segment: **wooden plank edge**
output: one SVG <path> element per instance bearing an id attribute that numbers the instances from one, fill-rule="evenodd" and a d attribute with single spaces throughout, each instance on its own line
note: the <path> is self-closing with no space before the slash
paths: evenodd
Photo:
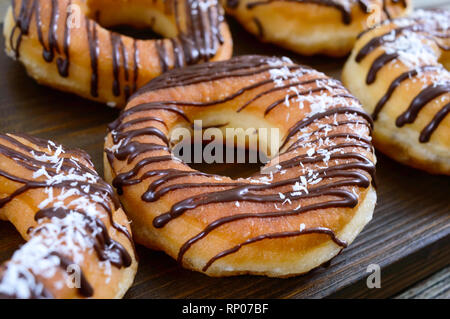
<path id="1" fill-rule="evenodd" d="M 450 267 L 447 267 L 442 270 L 420 282 L 412 287 L 409 287 L 399 295 L 395 296 L 395 299 L 450 299 Z"/>
<path id="2" fill-rule="evenodd" d="M 339 298 L 390 298 L 403 291 L 409 287 L 450 265 L 450 232 L 448 234 L 429 244 L 421 247 L 413 252 L 405 254 L 403 258 L 397 260 L 390 264 L 382 265 L 381 270 L 381 288 L 368 289 L 366 281 L 369 273 L 339 290 L 326 297 L 334 299 Z"/>

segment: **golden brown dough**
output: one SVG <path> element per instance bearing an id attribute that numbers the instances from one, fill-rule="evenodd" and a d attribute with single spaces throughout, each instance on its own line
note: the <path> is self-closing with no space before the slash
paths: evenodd
<path id="1" fill-rule="evenodd" d="M 186 267 L 213 276 L 252 274 L 283 277 L 304 273 L 330 260 L 349 244 L 371 219 L 376 199 L 376 193 L 372 185 L 375 163 L 370 134 L 371 119 L 362 109 L 358 101 L 338 82 L 312 69 L 294 64 L 290 60 L 257 56 L 240 56 L 224 62 L 214 62 L 172 71 L 150 82 L 133 97 L 117 121 L 111 124 L 105 147 L 105 176 L 117 189 L 125 209 L 132 220 L 133 233 L 137 242 L 152 248 L 163 250 Z M 276 145 L 267 139 L 275 138 L 261 133 L 263 129 L 279 129 L 279 148 L 268 148 L 273 160 L 265 166 L 267 174 L 256 174 L 251 177 L 234 180 L 228 177 L 210 175 L 193 170 L 186 164 L 173 158 L 170 141 L 176 128 L 192 129 L 193 120 L 203 120 L 203 127 L 217 127 L 224 132 L 229 128 L 244 129 L 235 136 L 242 136 L 244 131 L 257 132 L 261 144 Z"/>
<path id="2" fill-rule="evenodd" d="M 7 12 L 4 24 L 4 32 L 7 54 L 23 63 L 28 73 L 40 83 L 113 106 L 123 107 L 128 97 L 149 80 L 170 69 L 196 63 L 228 59 L 232 54 L 232 42 L 228 27 L 223 17 L 223 10 L 216 0 L 157 0 L 153 1 L 141 0 L 14 0 Z M 118 34 L 103 28 L 124 24 L 139 27 L 151 28 L 166 38 L 156 40 L 141 40 Z"/>
<path id="3" fill-rule="evenodd" d="M 250 32 L 257 36 L 261 41 L 274 43 L 298 53 L 305 55 L 322 54 L 338 57 L 347 55 L 351 50 L 359 33 L 372 25 L 389 17 L 397 17 L 407 14 L 411 8 L 411 0 L 220 0 L 227 12 L 234 17 Z"/>
<path id="4" fill-rule="evenodd" d="M 0 298 L 121 298 L 132 284 L 137 268 L 137 264 L 128 221 L 110 186 L 97 175 L 87 154 L 79 150 L 71 150 L 51 142 L 20 134 L 0 134 L 0 218 L 11 222 L 27 242 L 13 254 L 12 258 L 0 266 Z"/>
<path id="5" fill-rule="evenodd" d="M 374 141 L 377 148 L 399 162 L 437 174 L 450 174 L 450 73 L 448 69 L 450 65 L 450 10 L 417 10 L 410 17 L 390 20 L 362 34 L 357 42 L 355 47 L 343 70 L 343 82 L 361 101 L 365 109 L 372 114 L 375 120 Z"/>

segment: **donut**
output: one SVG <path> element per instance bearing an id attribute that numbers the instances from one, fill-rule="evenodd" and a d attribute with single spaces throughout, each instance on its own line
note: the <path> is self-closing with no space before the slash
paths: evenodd
<path id="1" fill-rule="evenodd" d="M 372 116 L 375 121 L 374 144 L 382 152 L 401 163 L 436 174 L 450 174 L 450 74 L 448 70 L 450 66 L 450 10 L 417 10 L 410 17 L 390 20 L 385 22 L 361 35 L 343 70 L 343 81 L 352 93 L 360 99 L 364 107 Z"/>
<path id="2" fill-rule="evenodd" d="M 0 219 L 10 221 L 27 242 L 15 251 L 11 259 L 0 265 L 0 298 L 18 298 L 22 299 L 53 298 L 118 298 L 123 296 L 132 283 L 137 269 L 137 263 L 128 220 L 120 205 L 111 186 L 102 180 L 95 171 L 88 155 L 84 151 L 68 149 L 53 142 L 22 134 L 0 134 Z"/>
<path id="3" fill-rule="evenodd" d="M 7 54 L 24 65 L 29 75 L 40 83 L 90 99 L 107 104 L 112 107 L 124 107 L 128 97 L 150 80 L 168 70 L 206 61 L 226 60 L 232 55 L 232 42 L 229 30 L 223 16 L 223 10 L 216 0 L 156 0 L 152 1 L 138 0 L 12 0 L 12 4 L 7 12 L 4 24 L 4 32 Z M 139 28 L 151 28 L 167 38 L 147 40 L 138 39 L 112 32 L 105 28 L 124 24 Z"/>
<path id="4" fill-rule="evenodd" d="M 411 0 L 221 0 L 227 13 L 237 19 L 245 29 L 262 41 L 276 44 L 300 54 L 305 55 L 323 54 L 335 57 L 346 56 L 351 50 L 358 34 L 366 28 L 388 17 L 397 17 L 410 12 Z"/>
<path id="5" fill-rule="evenodd" d="M 327 262 L 350 244 L 371 218 L 376 200 L 376 193 L 373 183 L 375 159 L 371 142 L 371 118 L 361 107 L 358 101 L 338 81 L 310 68 L 295 64 L 287 58 L 273 58 L 261 56 L 240 56 L 227 61 L 207 63 L 171 71 L 151 81 L 133 96 L 117 120 L 110 124 L 105 143 L 105 177 L 116 189 L 124 208 L 131 220 L 135 240 L 147 247 L 164 251 L 185 267 L 212 276 L 224 276 L 246 274 L 286 277 L 304 273 Z M 237 129 L 235 137 L 240 138 L 248 130 L 257 134 L 261 143 L 276 146 L 268 148 L 267 153 L 271 158 L 262 171 L 247 178 L 233 179 L 194 170 L 174 154 L 174 134 L 177 128 L 192 129 L 193 120 L 203 120 L 203 127 L 214 127 L 220 130 Z M 272 137 L 261 133 L 263 128 L 279 130 L 277 144 L 268 140 Z"/>

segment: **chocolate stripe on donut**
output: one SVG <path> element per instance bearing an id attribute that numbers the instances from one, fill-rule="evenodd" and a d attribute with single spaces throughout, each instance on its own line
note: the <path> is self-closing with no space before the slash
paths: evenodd
<path id="1" fill-rule="evenodd" d="M 357 3 L 363 12 L 367 14 L 371 12 L 370 7 L 365 0 L 349 0 L 345 1 L 323 0 L 265 0 L 261 1 L 257 1 L 246 4 L 246 9 L 250 10 L 263 5 L 269 5 L 276 2 L 290 2 L 299 3 L 316 4 L 318 5 L 332 7 L 336 9 L 340 12 L 342 16 L 342 20 L 344 24 L 348 25 L 352 23 L 352 4 Z M 383 10 L 388 17 L 390 17 L 390 14 L 388 10 L 387 3 L 389 1 L 394 4 L 400 3 L 405 9 L 407 6 L 406 0 L 383 0 Z M 227 6 L 232 9 L 237 8 L 239 4 L 238 0 L 230 2 L 230 1 L 227 2 Z"/>
<path id="2" fill-rule="evenodd" d="M 34 276 L 30 276 L 28 270 L 18 269 L 13 270 L 16 272 L 18 278 L 27 282 L 30 288 L 28 292 L 28 299 L 48 299 L 53 298 L 52 294 L 46 289 L 40 280 Z M 7 291 L 7 289 L 0 289 L 0 299 L 17 299 L 23 297 L 19 293 L 12 291 Z M 3 265 L 0 271 L 0 286 L 3 280 L 4 274 L 9 271 L 8 265 Z"/>
<path id="3" fill-rule="evenodd" d="M 164 1 L 166 14 L 174 15 L 178 31 L 178 36 L 172 39 L 154 40 L 160 63 L 162 72 L 175 68 L 210 60 L 217 52 L 219 47 L 224 41 L 219 28 L 224 21 L 223 10 L 216 0 L 170 0 Z M 49 63 L 53 61 L 56 53 L 58 56 L 56 64 L 61 77 L 69 77 L 70 61 L 70 46 L 71 32 L 79 32 L 76 28 L 69 23 L 70 14 L 69 10 L 73 0 L 51 0 L 48 21 L 41 21 L 44 15 L 41 11 L 41 0 L 12 0 L 13 16 L 15 23 L 9 39 L 10 45 L 17 59 L 20 55 L 20 47 L 23 36 L 29 36 L 31 22 L 34 16 L 37 35 L 43 51 L 43 60 Z M 113 83 L 112 90 L 115 97 L 123 95 L 127 98 L 136 91 L 137 87 L 139 64 L 139 43 L 144 40 L 132 40 L 132 47 L 125 46 L 125 36 L 112 32 L 110 38 L 111 42 L 112 70 Z M 91 62 L 91 97 L 98 97 L 98 86 L 99 81 L 98 70 L 100 51 L 98 35 L 98 23 L 84 16 L 85 21 L 86 37 L 88 43 Z M 64 37 L 61 44 L 57 37 L 58 27 L 64 26 Z M 170 61 L 167 49 L 173 50 L 174 61 Z M 133 61 L 132 69 L 130 64 L 131 56 Z M 122 90 L 121 79 L 125 82 Z M 96 12 L 96 21 L 100 13 Z M 47 34 L 42 32 L 48 29 Z M 184 11 L 179 10 L 183 7 Z"/>
<path id="4" fill-rule="evenodd" d="M 283 206 L 288 201 L 292 203 L 306 198 L 315 202 L 303 207 L 256 213 L 242 213 L 217 219 L 206 226 L 202 231 L 186 241 L 179 250 L 178 261 L 182 264 L 184 255 L 198 241 L 204 238 L 215 229 L 239 220 L 255 218 L 260 219 L 279 218 L 298 215 L 315 210 L 337 207 L 355 208 L 358 204 L 358 196 L 350 189 L 354 187 L 367 188 L 374 182 L 375 164 L 362 154 L 374 151 L 369 137 L 339 129 L 361 127 L 363 134 L 369 134 L 373 124 L 370 116 L 362 110 L 357 100 L 349 95 L 338 81 L 327 78 L 321 73 L 306 67 L 298 66 L 287 60 L 257 56 L 240 56 L 225 62 L 208 63 L 192 66 L 181 71 L 173 70 L 151 81 L 131 98 L 154 91 L 227 79 L 246 77 L 252 78 L 252 83 L 238 88 L 216 100 L 200 101 L 155 101 L 130 107 L 124 110 L 116 121 L 109 126 L 114 146 L 105 150 L 110 165 L 114 172 L 115 161 L 126 161 L 133 167 L 116 173 L 112 184 L 121 192 L 124 187 L 136 185 L 148 179 L 152 179 L 140 199 L 149 203 L 157 201 L 169 193 L 196 188 L 212 189 L 196 195 L 187 197 L 173 204 L 169 210 L 154 218 L 153 222 L 154 228 L 162 228 L 175 219 L 190 211 L 210 204 L 239 202 L 261 204 L 270 203 Z M 297 99 L 294 103 L 299 103 L 303 100 L 323 106 L 323 110 L 317 110 L 295 123 L 288 130 L 282 146 L 286 149 L 279 155 L 289 158 L 268 168 L 275 175 L 293 167 L 298 167 L 293 176 L 268 183 L 262 182 L 267 177 L 261 174 L 255 175 L 248 180 L 223 180 L 216 176 L 184 168 L 167 168 L 160 163 L 175 160 L 167 150 L 160 151 L 169 145 L 162 135 L 169 130 L 162 119 L 155 115 L 159 112 L 173 112 L 188 122 L 193 122 L 187 115 L 187 108 L 204 108 L 232 101 L 246 94 L 246 101 L 241 105 L 235 105 L 236 112 L 246 113 L 246 107 L 254 102 L 273 104 L 269 98 L 280 92 L 286 93 L 285 104 L 294 99 L 289 92 L 295 92 Z M 242 247 L 261 240 L 312 234 L 328 235 L 338 246 L 345 247 L 346 243 L 338 238 L 331 228 L 312 227 L 302 230 L 260 235 L 222 252 L 211 258 L 204 267 L 204 272 L 217 260 L 238 251 Z M 134 124 L 148 122 L 149 132 L 155 139 L 151 146 L 133 138 L 143 132 L 142 125 L 133 129 Z M 193 176 L 204 178 L 194 182 L 187 179 Z M 298 185 L 310 180 L 310 187 Z M 280 191 L 280 187 L 286 187 L 294 191 Z M 267 112 L 267 120 L 275 113 Z M 211 183 L 211 176 L 220 180 Z M 140 121 L 138 114 L 146 112 Z M 333 101 L 331 105 L 326 106 L 328 100 Z M 364 150 L 360 154 L 353 150 Z"/>
<path id="5" fill-rule="evenodd" d="M 396 126 L 401 127 L 408 123 L 413 123 L 416 119 L 421 109 L 427 104 L 438 97 L 449 92 L 450 92 L 450 82 L 440 85 L 433 84 L 427 87 L 420 92 L 414 99 L 411 103 L 408 109 L 399 116 L 396 121 Z"/>
<path id="6" fill-rule="evenodd" d="M 93 295 L 94 291 L 93 287 L 90 284 L 86 278 L 82 270 L 80 273 L 80 287 L 77 288 L 80 294 L 85 297 L 90 297 Z M 60 262 L 59 265 L 65 272 L 69 266 L 74 264 L 74 262 L 68 258 L 56 252 L 52 252 L 49 256 L 54 256 L 58 258 Z"/>
<path id="7" fill-rule="evenodd" d="M 421 143 L 425 143 L 429 141 L 433 133 L 446 116 L 450 113 L 450 103 L 444 106 L 435 116 L 431 122 L 423 129 L 420 135 L 419 140 Z"/>
<path id="8" fill-rule="evenodd" d="M 61 56 L 57 58 L 57 65 L 59 73 L 62 77 L 67 77 L 69 76 L 70 54 L 69 56 L 70 36 L 70 31 L 68 25 L 68 21 L 70 14 L 67 9 L 65 21 L 63 47 L 63 51 L 65 58 L 61 57 Z M 68 1 L 68 9 L 72 4 L 72 0 Z"/>
<path id="9" fill-rule="evenodd" d="M 265 1 L 258 1 L 252 2 L 247 4 L 246 8 L 250 10 L 263 5 L 267 5 L 271 4 L 275 2 L 287 2 L 304 3 L 315 4 L 319 5 L 332 7 L 340 11 L 342 15 L 342 19 L 343 23 L 349 25 L 352 21 L 351 14 L 351 10 L 350 3 L 344 4 L 340 2 L 331 0 L 269 0 Z M 358 0 L 360 5 L 364 6 L 366 4 L 362 0 Z"/>
<path id="10" fill-rule="evenodd" d="M 384 52 L 374 59 L 369 69 L 366 80 L 367 85 L 375 83 L 377 79 L 377 73 L 391 62 L 399 61 L 411 69 L 397 76 L 388 87 L 386 92 L 377 103 L 372 114 L 374 121 L 378 119 L 380 113 L 400 85 L 409 80 L 416 81 L 419 76 L 431 76 L 430 84 L 425 86 L 413 99 L 409 107 L 398 116 L 395 122 L 397 127 L 401 127 L 416 120 L 420 111 L 429 103 L 450 92 L 450 84 L 447 70 L 441 65 L 430 65 L 426 62 L 437 62 L 437 57 L 435 61 L 422 61 L 421 53 L 435 54 L 422 42 L 427 40 L 431 41 L 444 51 L 450 51 L 449 47 L 442 44 L 439 39 L 450 39 L 450 31 L 448 23 L 450 17 L 448 11 L 431 11 L 418 10 L 411 17 L 392 20 L 381 25 L 392 23 L 396 26 L 392 29 L 370 40 L 357 52 L 355 59 L 359 64 L 379 48 L 383 48 Z M 421 143 L 428 143 L 433 133 L 448 114 L 448 104 L 444 104 L 431 121 L 422 131 L 419 137 Z M 414 41 L 413 47 L 404 49 L 405 43 Z M 409 57 L 404 55 L 414 56 L 414 61 Z M 441 77 L 437 74 L 446 74 Z M 361 36 L 367 33 L 366 30 Z M 416 49 L 420 51 L 415 53 Z"/>
<path id="11" fill-rule="evenodd" d="M 376 120 L 383 107 L 391 97 L 395 91 L 401 84 L 401 83 L 414 77 L 421 73 L 429 71 L 435 71 L 440 69 L 436 66 L 425 66 L 420 68 L 406 72 L 397 77 L 390 85 L 387 91 L 383 97 L 379 100 L 372 114 L 373 119 Z"/>
<path id="12" fill-rule="evenodd" d="M 327 78 L 316 78 L 318 79 L 306 80 L 308 81 L 290 83 L 286 85 L 278 87 L 273 88 L 269 90 L 263 92 L 257 95 L 253 98 L 247 102 L 236 111 L 240 112 L 256 100 L 266 95 L 276 91 L 288 89 L 287 88 L 303 85 L 311 84 L 317 81 L 323 80 L 327 80 Z M 273 105 L 272 105 L 267 108 L 265 114 L 269 113 L 271 109 L 275 108 L 274 107 L 282 102 L 282 101 Z M 306 92 L 313 93 L 312 91 L 307 91 L 303 94 L 306 94 Z M 288 99 L 292 99 L 294 97 L 288 97 Z M 283 101 L 285 100 L 283 97 Z"/>
<path id="13" fill-rule="evenodd" d="M 51 184 L 51 188 L 65 188 L 63 187 L 77 188 L 80 192 L 86 196 L 92 196 L 105 195 L 111 199 L 117 209 L 119 204 L 110 185 L 98 178 L 96 172 L 90 169 L 74 159 L 64 158 L 60 159 L 57 167 L 53 164 L 36 159 L 35 157 L 45 157 L 49 155 L 26 146 L 16 138 L 8 135 L 0 134 L 0 138 L 18 147 L 27 152 L 34 154 L 33 158 L 4 145 L 0 145 L 0 153 L 10 158 L 28 170 L 36 172 L 45 168 L 48 178 L 58 178 L 61 171 L 71 175 L 76 174 L 82 176 L 90 176 L 95 179 L 95 182 L 91 181 L 82 181 L 74 179 L 65 179 L 59 182 L 57 181 Z M 5 206 L 17 196 L 31 189 L 44 188 L 49 186 L 46 180 L 42 182 L 24 179 L 13 175 L 0 169 L 0 175 L 10 180 L 23 184 L 16 192 L 11 195 L 0 199 L 0 208 Z M 114 227 L 125 235 L 131 240 L 131 236 L 127 230 L 113 221 L 111 207 L 100 202 L 96 204 L 100 204 L 109 214 L 111 223 Z M 36 145 L 42 147 L 48 147 L 53 151 L 57 150 L 54 145 L 48 144 L 38 144 L 34 142 L 45 143 L 47 142 L 23 135 L 16 134 L 16 136 L 23 138 Z M 78 156 L 83 153 L 82 157 L 90 163 L 90 159 L 81 151 L 71 150 L 60 149 L 66 153 Z"/>
<path id="14" fill-rule="evenodd" d="M 270 67 L 267 63 L 267 58 L 260 56 L 244 56 L 227 61 L 227 64 L 219 64 L 211 62 L 192 66 L 185 68 L 183 73 L 172 70 L 163 75 L 152 80 L 136 92 L 135 96 L 138 96 L 148 91 L 152 91 L 182 86 L 186 86 L 200 83 L 208 81 L 213 81 L 228 78 L 243 77 L 260 74 L 268 71 L 272 69 L 282 68 L 284 66 L 278 66 Z M 296 70 L 301 68 L 305 70 L 312 70 L 308 66 L 290 65 L 286 67 L 291 71 Z"/>
<path id="15" fill-rule="evenodd" d="M 111 32 L 110 36 L 112 49 L 113 73 L 114 77 L 112 91 L 115 96 L 120 96 L 120 89 L 119 74 L 121 63 L 120 65 L 121 56 L 125 57 L 123 50 L 123 43 L 119 34 Z M 123 64 L 124 69 L 126 70 L 127 66 Z M 124 72 L 127 74 L 129 72 Z"/>
<path id="16" fill-rule="evenodd" d="M 163 227 L 170 221 L 180 216 L 188 210 L 204 205 L 215 203 L 243 201 L 256 202 L 284 202 L 286 198 L 292 200 L 296 200 L 316 194 L 316 196 L 321 196 L 326 193 L 324 190 L 342 186 L 342 181 L 328 184 L 325 186 L 309 189 L 307 195 L 302 194 L 298 195 L 291 195 L 291 192 L 284 194 L 284 197 L 280 197 L 278 193 L 267 195 L 262 195 L 251 192 L 263 191 L 282 186 L 295 184 L 299 178 L 286 180 L 268 185 L 251 185 L 245 184 L 242 186 L 235 186 L 229 190 L 218 192 L 213 192 L 205 194 L 201 194 L 196 197 L 191 197 L 176 204 L 171 208 L 169 212 L 160 215 L 154 219 L 153 224 L 157 229 Z M 282 170 L 300 164 L 307 164 L 323 161 L 324 156 L 319 156 L 303 159 L 304 155 L 279 164 Z M 364 167 L 370 173 L 374 174 L 373 164 L 361 155 L 350 153 L 352 154 L 335 154 L 331 155 L 330 159 L 352 158 L 365 161 L 366 166 L 362 165 L 358 168 Z M 351 181 L 348 185 L 356 185 L 364 187 L 368 187 L 370 183 L 366 176 L 360 175 L 361 179 Z M 318 174 L 323 173 L 323 178 L 336 177 L 332 175 L 327 177 L 327 172 L 336 169 L 332 166 L 322 171 Z M 355 207 L 358 200 L 349 202 L 346 207 Z M 344 192 L 344 197 L 347 196 L 354 199 L 354 195 L 349 192 Z M 316 170 L 315 174 L 319 173 Z M 210 185 L 215 187 L 215 184 Z M 347 164 L 352 166 L 353 164 Z"/>
<path id="17" fill-rule="evenodd" d="M 11 160 L 31 175 L 33 179 L 15 175 L 14 170 L 10 172 L 0 168 L 0 176 L 12 182 L 22 184 L 14 192 L 0 199 L 0 208 L 6 206 L 19 196 L 31 190 L 42 189 L 49 197 L 39 204 L 39 210 L 35 213 L 34 218 L 38 223 L 34 229 L 30 229 L 30 240 L 26 245 L 31 245 L 39 239 L 34 239 L 41 233 L 45 236 L 56 236 L 55 241 L 64 240 L 65 236 L 83 236 L 84 245 L 92 246 L 100 261 L 107 262 L 118 268 L 130 266 L 132 262 L 131 255 L 121 244 L 110 237 L 105 224 L 101 219 L 103 212 L 107 214 L 109 222 L 113 228 L 127 237 L 133 247 L 130 234 L 125 227 L 115 222 L 113 216 L 113 211 L 120 207 L 118 202 L 110 185 L 100 179 L 96 172 L 84 164 L 80 159 L 92 165 L 90 158 L 87 154 L 79 150 L 68 150 L 56 144 L 25 135 L 0 135 L 0 154 Z M 72 251 L 70 247 L 66 250 L 76 258 L 72 261 L 60 254 L 65 252 L 64 244 L 55 245 L 48 248 L 48 254 L 40 258 L 47 259 L 57 255 L 60 260 L 59 265 L 64 272 L 69 264 L 77 264 L 77 250 Z M 13 257 L 7 267 L 21 267 L 20 271 L 28 271 L 19 264 L 26 255 L 19 250 Z M 92 296 L 93 290 L 85 278 L 84 282 L 79 289 L 81 295 L 87 297 Z M 8 284 L 0 279 L 0 291 Z M 31 269 L 30 276 L 40 275 Z M 28 141 L 32 146 L 25 145 L 22 140 Z M 0 276 L 9 276 L 7 270 Z M 55 227 L 60 227 L 59 231 L 55 233 Z M 53 222 L 42 222 L 47 219 Z M 67 198 L 73 198 L 68 203 Z M 49 264 L 53 262 L 46 260 Z M 29 287 L 31 292 L 33 287 Z"/>
<path id="18" fill-rule="evenodd" d="M 90 20 L 86 18 L 86 29 L 89 48 L 90 57 L 91 61 L 91 95 L 94 97 L 98 97 L 98 80 L 99 82 L 98 73 L 98 60 L 99 52 L 97 32 L 97 25 Z"/>
<path id="19" fill-rule="evenodd" d="M 332 123 L 328 124 L 328 126 L 319 127 L 319 128 L 315 130 L 310 133 L 311 135 L 303 137 L 299 137 L 297 141 L 293 143 L 287 148 L 286 152 L 292 150 L 297 147 L 302 147 L 302 143 L 303 145 L 307 139 L 313 136 L 322 132 L 328 130 L 329 126 L 336 127 L 343 125 L 363 125 L 367 126 L 370 132 L 372 132 L 372 129 L 371 122 L 363 121 L 338 121 L 340 122 Z M 363 140 L 365 142 L 366 140 L 368 145 L 371 145 L 371 141 L 355 135 L 355 138 L 358 137 L 357 139 Z"/>
<path id="20" fill-rule="evenodd" d="M 63 219 L 69 214 L 76 213 L 82 215 L 82 218 L 86 219 L 86 223 L 88 232 L 87 236 L 91 237 L 95 250 L 98 256 L 101 261 L 109 260 L 113 265 L 119 268 L 123 266 L 127 267 L 131 265 L 131 257 L 122 245 L 110 238 L 107 228 L 99 218 L 95 218 L 86 214 L 86 212 L 61 208 L 50 207 L 39 211 L 35 215 L 35 220 L 38 221 L 45 218 L 51 219 L 54 218 Z M 89 225 L 96 225 L 95 229 Z M 121 232 L 124 229 L 120 228 Z"/>
<path id="21" fill-rule="evenodd" d="M 42 30 L 41 12 L 40 3 L 38 0 L 28 1 L 30 0 L 22 0 L 18 16 L 16 13 L 16 0 L 12 0 L 13 14 L 16 23 L 10 37 L 10 44 L 17 58 L 20 56 L 20 46 L 22 39 L 22 37 L 28 35 L 31 22 L 31 20 L 35 15 L 37 33 L 39 41 L 43 49 L 43 59 L 47 62 L 51 62 L 54 60 L 55 52 L 60 54 L 60 49 L 58 43 L 57 35 L 59 16 L 58 0 L 51 0 L 51 11 L 47 39 L 47 45 L 45 44 L 44 37 Z M 70 33 L 68 29 L 68 23 L 69 13 L 66 13 L 63 46 L 63 51 L 65 58 L 58 57 L 57 62 L 58 71 L 61 76 L 68 77 L 69 55 Z M 68 1 L 68 6 L 71 6 L 71 1 Z M 17 37 L 14 44 L 13 38 Z M 15 34 L 18 29 L 18 35 Z"/>
<path id="22" fill-rule="evenodd" d="M 313 228 L 300 231 L 284 232 L 280 233 L 266 234 L 262 235 L 246 240 L 246 241 L 218 254 L 209 260 L 202 270 L 205 271 L 217 260 L 240 250 L 243 246 L 267 239 L 272 239 L 294 237 L 309 234 L 325 234 L 331 237 L 331 238 L 335 243 L 343 248 L 347 247 L 347 243 L 338 239 L 333 231 L 329 229 L 321 227 Z"/>

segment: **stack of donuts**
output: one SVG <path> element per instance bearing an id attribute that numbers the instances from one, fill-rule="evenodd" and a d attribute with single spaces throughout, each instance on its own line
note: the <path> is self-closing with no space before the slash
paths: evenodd
<path id="1" fill-rule="evenodd" d="M 40 83 L 121 109 L 118 119 L 109 125 L 104 148 L 105 181 L 99 178 L 87 153 L 24 134 L 0 134 L 0 218 L 11 222 L 27 242 L 0 268 L 0 298 L 121 298 L 132 284 L 138 266 L 133 242 L 168 253 L 184 267 L 214 277 L 246 274 L 285 277 L 303 274 L 326 263 L 352 243 L 372 217 L 377 198 L 375 183 L 375 147 L 398 161 L 432 173 L 450 175 L 450 67 L 450 12 L 445 10 L 411 11 L 411 0 L 224 0 L 81 0 L 12 0 L 4 24 L 6 53 L 23 64 L 28 74 Z M 245 130 L 253 129 L 261 145 L 270 145 L 266 155 L 271 159 L 258 174 L 238 179 L 197 171 L 175 156 L 172 142 L 177 129 L 195 130 L 195 120 L 203 120 L 203 125 L 224 132 L 228 129 L 242 129 L 235 138 L 245 138 Z M 349 56 L 342 73 L 343 83 L 311 68 L 294 63 L 291 59 L 256 55 L 232 57 L 232 38 L 223 12 L 230 14 L 262 41 L 274 43 L 304 55 Z M 150 28 L 166 38 L 145 40 L 123 35 L 106 28 L 126 24 L 136 28 Z M 280 134 L 267 138 L 260 131 L 275 128 Z"/>

